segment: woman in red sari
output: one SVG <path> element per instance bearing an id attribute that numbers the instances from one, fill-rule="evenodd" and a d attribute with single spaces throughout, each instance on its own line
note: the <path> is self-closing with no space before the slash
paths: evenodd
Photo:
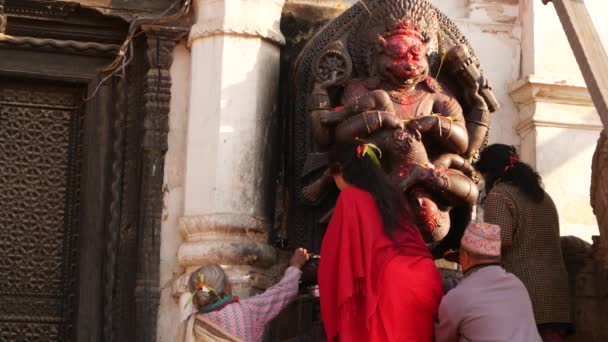
<path id="1" fill-rule="evenodd" d="M 336 184 L 341 191 L 332 217 L 322 243 L 319 270 L 319 285 L 321 310 L 328 341 L 355 342 L 382 341 L 433 342 L 433 326 L 443 291 L 440 275 L 418 229 L 410 222 L 402 195 L 389 180 L 378 164 L 379 151 L 371 144 L 343 144 L 335 147 L 330 154 L 331 170 Z"/>

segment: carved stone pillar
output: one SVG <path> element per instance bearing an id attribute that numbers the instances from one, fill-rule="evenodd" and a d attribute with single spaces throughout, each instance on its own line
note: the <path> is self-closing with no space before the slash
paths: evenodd
<path id="1" fill-rule="evenodd" d="M 236 293 L 246 297 L 254 291 L 252 287 L 267 287 L 266 269 L 276 262 L 275 250 L 267 244 L 272 183 L 270 175 L 270 123 L 276 109 L 278 86 L 280 47 L 284 40 L 279 28 L 283 0 L 194 0 L 196 22 L 190 31 L 189 42 L 192 56 L 191 75 L 191 92 L 186 142 L 187 146 L 184 192 L 184 215 L 179 228 L 184 240 L 178 251 L 178 261 L 187 271 L 176 283 L 176 295 L 183 293 L 189 273 L 203 264 L 218 263 L 226 267 Z"/>
<path id="2" fill-rule="evenodd" d="M 163 194 L 162 193 L 164 160 L 167 149 L 168 118 L 170 105 L 171 91 L 171 79 L 169 69 L 172 63 L 173 52 L 176 42 L 186 35 L 187 29 L 174 27 L 154 26 L 141 27 L 146 35 L 147 49 L 146 53 L 148 68 L 144 77 L 143 92 L 144 109 L 142 131 L 142 148 L 143 152 L 141 170 L 141 215 L 138 234 L 139 238 L 138 263 L 135 294 L 137 325 L 137 341 L 156 341 L 156 324 L 160 292 L 159 288 L 160 242 L 160 232 Z"/>

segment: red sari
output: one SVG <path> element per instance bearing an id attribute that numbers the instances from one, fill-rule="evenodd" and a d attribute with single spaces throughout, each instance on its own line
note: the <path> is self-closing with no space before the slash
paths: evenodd
<path id="1" fill-rule="evenodd" d="M 343 190 L 338 198 L 335 209 L 322 243 L 319 270 L 319 283 L 321 310 L 328 342 L 345 341 L 351 342 L 390 341 L 432 342 L 433 338 L 433 326 L 443 291 L 440 275 L 418 229 L 413 225 L 406 222 L 394 232 L 394 241 L 384 232 L 382 219 L 372 196 L 367 192 L 350 185 Z"/>

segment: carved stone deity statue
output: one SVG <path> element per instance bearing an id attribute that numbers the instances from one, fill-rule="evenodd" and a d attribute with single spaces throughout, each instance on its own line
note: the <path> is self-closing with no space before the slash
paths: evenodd
<path id="1" fill-rule="evenodd" d="M 466 215 L 476 203 L 478 191 L 471 162 L 486 140 L 491 112 L 497 109 L 498 105 L 468 43 L 448 18 L 425 0 L 376 0 L 367 4 L 356 5 L 317 34 L 300 55 L 296 69 L 296 77 L 307 70 L 312 77 L 308 77 L 309 90 L 298 89 L 306 98 L 306 104 L 296 102 L 296 115 L 306 115 L 306 158 L 300 170 L 302 177 L 298 183 L 296 215 L 307 205 L 324 207 L 325 192 L 331 187 L 331 176 L 324 166 L 324 154 L 333 144 L 358 139 L 376 144 L 383 151 L 382 167 L 407 196 L 410 211 L 428 240 L 438 241 L 445 237 L 451 225 L 449 212 L 453 208 L 460 208 Z"/>

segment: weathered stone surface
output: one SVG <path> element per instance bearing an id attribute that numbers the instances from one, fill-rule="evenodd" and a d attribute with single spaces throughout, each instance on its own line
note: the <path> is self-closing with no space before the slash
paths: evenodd
<path id="1" fill-rule="evenodd" d="M 279 0 L 250 1 L 223 0 L 219 1 L 199 0 L 193 3 L 195 23 L 188 38 L 189 55 L 183 46 L 180 55 L 182 61 L 191 65 L 180 72 L 187 84 L 179 87 L 189 95 L 182 98 L 185 104 L 174 104 L 176 117 L 170 133 L 168 159 L 175 170 L 165 180 L 166 198 L 173 207 L 166 209 L 166 221 L 163 225 L 164 241 L 170 242 L 163 254 L 161 275 L 164 280 L 161 301 L 159 325 L 164 327 L 157 337 L 161 341 L 173 341 L 183 304 L 176 303 L 176 297 L 187 298 L 185 283 L 190 272 L 203 264 L 219 263 L 224 267 L 237 294 L 246 297 L 273 284 L 275 274 L 276 252 L 268 243 L 269 218 L 272 213 L 270 187 L 273 172 L 271 168 L 273 136 L 270 126 L 276 114 L 280 45 L 284 39 L 278 28 L 283 1 Z"/>
<path id="2" fill-rule="evenodd" d="M 186 267 L 191 272 L 193 267 L 197 267 L 205 264 L 216 263 L 224 265 L 247 266 L 255 266 L 263 268 L 271 267 L 276 262 L 276 255 L 273 249 L 267 244 L 269 224 L 265 220 L 247 215 L 225 213 L 227 214 L 212 214 L 208 215 L 183 217 L 180 221 L 180 228 L 184 241 L 178 251 L 178 258 L 182 266 Z"/>
<path id="3" fill-rule="evenodd" d="M 608 287 L 608 274 L 597 258 L 601 245 L 596 238 L 593 245 L 573 236 L 566 236 L 561 239 L 562 248 L 565 262 L 569 275 L 571 294 L 571 302 L 575 328 L 575 333 L 568 337 L 567 341 L 572 342 L 604 341 L 608 340 L 608 331 L 605 327 L 605 323 L 608 316 L 608 297 L 605 292 Z"/>
<path id="4" fill-rule="evenodd" d="M 267 39 L 278 44 L 284 44 L 284 38 L 280 31 L 278 17 L 279 19 L 284 0 L 266 0 L 262 1 L 240 0 L 235 0 L 213 1 L 203 0 L 205 1 L 198 1 L 199 6 L 195 8 L 204 8 L 204 10 L 196 10 L 196 24 L 192 26 L 189 38 L 189 46 L 194 40 L 217 35 L 236 35 Z"/>

